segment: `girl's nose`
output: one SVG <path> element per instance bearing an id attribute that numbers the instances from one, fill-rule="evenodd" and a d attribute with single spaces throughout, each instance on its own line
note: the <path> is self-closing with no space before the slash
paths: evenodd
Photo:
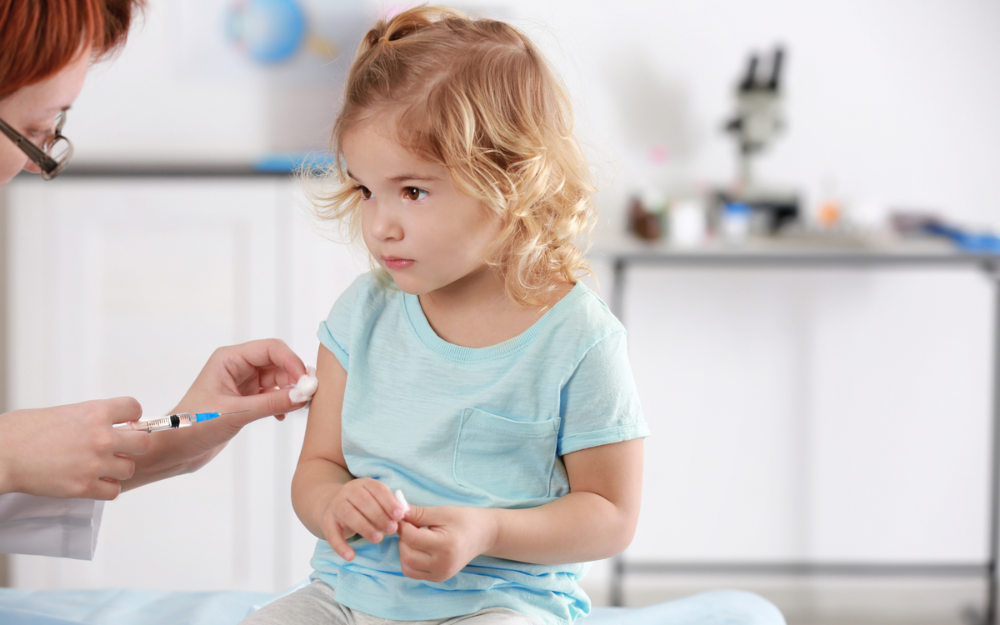
<path id="1" fill-rule="evenodd" d="M 381 241 L 390 240 L 398 240 L 402 238 L 402 229 L 393 211 L 384 207 L 375 207 L 373 218 L 370 224 L 370 232 L 373 237 Z"/>

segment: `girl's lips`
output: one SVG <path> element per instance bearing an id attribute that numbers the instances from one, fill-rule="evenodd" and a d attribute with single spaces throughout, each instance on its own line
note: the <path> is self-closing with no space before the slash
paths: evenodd
<path id="1" fill-rule="evenodd" d="M 382 259 L 388 269 L 398 270 L 400 269 L 404 269 L 412 265 L 415 261 L 411 259 L 405 259 L 393 257 L 382 257 Z"/>

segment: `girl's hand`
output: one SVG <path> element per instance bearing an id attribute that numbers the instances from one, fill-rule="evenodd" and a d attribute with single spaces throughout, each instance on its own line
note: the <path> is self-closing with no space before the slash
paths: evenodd
<path id="1" fill-rule="evenodd" d="M 115 499 L 121 490 L 120 482 L 132 477 L 135 467 L 134 457 L 139 457 L 149 449 L 151 437 L 148 433 L 113 429 L 113 424 L 139 419 L 143 411 L 136 399 L 121 397 L 42 409 L 20 410 L 0 415 L 0 493 L 17 492 L 61 498 L 89 498 L 103 500 Z"/>
<path id="2" fill-rule="evenodd" d="M 356 554 L 347 543 L 346 539 L 357 534 L 373 543 L 380 543 L 386 534 L 397 533 L 398 523 L 404 516 L 403 508 L 391 491 L 385 484 L 370 478 L 360 478 L 349 481 L 338 488 L 321 513 L 320 523 L 325 539 L 342 558 L 350 562 Z"/>
<path id="3" fill-rule="evenodd" d="M 429 507 L 411 506 L 411 510 L 399 524 L 399 539 L 400 559 L 404 575 L 414 579 L 442 582 L 452 577 L 463 568 L 474 558 L 490 550 L 497 539 L 497 526 L 490 510 L 470 507 L 445 506 L 441 507 Z"/>

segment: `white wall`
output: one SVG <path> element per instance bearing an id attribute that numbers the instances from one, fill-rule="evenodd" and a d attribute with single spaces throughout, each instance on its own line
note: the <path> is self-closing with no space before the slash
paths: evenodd
<path id="1" fill-rule="evenodd" d="M 780 42 L 787 47 L 787 133 L 761 161 L 761 177 L 773 182 L 798 187 L 816 197 L 825 178 L 834 181 L 839 194 L 859 205 L 861 217 L 878 218 L 878 206 L 935 208 L 965 223 L 1000 226 L 1000 188 L 990 179 L 1000 168 L 1000 71 L 1000 5 L 990 0 L 881 0 L 874 2 L 764 0 L 571 2 L 567 0 L 485 0 L 461 3 L 509 15 L 541 45 L 565 79 L 576 104 L 579 134 L 593 150 L 604 179 L 612 181 L 599 197 L 603 213 L 617 224 L 626 196 L 648 177 L 644 156 L 653 145 L 665 146 L 673 156 L 664 177 L 722 184 L 732 177 L 734 147 L 719 127 L 733 113 L 732 88 L 751 50 L 763 51 Z M 192 79 L 180 73 L 170 20 L 191 19 L 173 5 L 154 0 L 146 21 L 117 60 L 94 71 L 72 113 L 72 134 L 81 160 L 252 159 L 282 143 L 269 132 L 288 118 L 302 118 L 309 126 L 321 123 L 324 99 L 337 91 L 324 85 L 270 88 L 263 73 L 258 81 Z M 292 92 L 290 97 L 275 98 L 275 90 Z M 368 2 L 373 11 L 385 3 Z"/>
<path id="2" fill-rule="evenodd" d="M 651 429 L 643 522 L 629 557 L 954 561 L 979 561 L 985 557 L 991 289 L 984 277 L 963 271 L 635 272 L 626 301 L 633 364 Z M 782 42 L 789 51 L 787 86 L 788 132 L 761 161 L 762 177 L 801 188 L 815 199 L 823 179 L 832 178 L 859 218 L 875 221 L 885 206 L 935 208 L 964 223 L 1000 227 L 1000 190 L 992 178 L 1000 171 L 1000 37 L 1000 5 L 990 0 L 842 2 L 833 1 L 581 2 L 534 0 L 501 4 L 543 47 L 567 82 L 577 107 L 578 128 L 607 184 L 597 199 L 605 222 L 617 229 L 626 197 L 650 176 L 643 155 L 660 144 L 674 156 L 661 175 L 672 181 L 725 183 L 733 172 L 732 144 L 718 129 L 734 108 L 730 91 L 748 52 Z M 275 147 L 264 116 L 297 114 L 293 97 L 276 109 L 261 85 L 207 87 L 174 75 L 170 55 L 166 1 L 158 0 L 119 60 L 95 71 L 74 109 L 70 122 L 80 161 L 250 160 Z M 593 579 L 598 583 L 607 572 L 598 566 Z"/>

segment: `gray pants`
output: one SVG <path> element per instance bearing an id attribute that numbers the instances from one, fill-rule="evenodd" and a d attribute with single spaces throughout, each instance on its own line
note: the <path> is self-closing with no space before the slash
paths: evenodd
<path id="1" fill-rule="evenodd" d="M 469 615 L 442 619 L 419 621 L 398 621 L 379 618 L 343 606 L 336 601 L 334 589 L 324 582 L 317 580 L 307 586 L 269 604 L 254 613 L 241 623 L 248 625 L 392 625 L 404 622 L 413 625 L 538 625 L 537 621 L 517 612 L 504 608 L 491 608 Z"/>

